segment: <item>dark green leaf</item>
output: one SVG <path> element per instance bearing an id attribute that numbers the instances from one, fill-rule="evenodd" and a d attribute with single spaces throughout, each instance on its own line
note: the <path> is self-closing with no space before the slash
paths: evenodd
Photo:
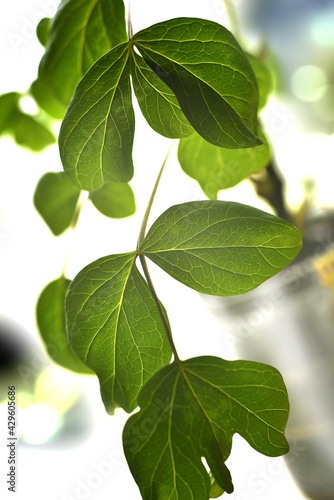
<path id="1" fill-rule="evenodd" d="M 139 105 L 144 116 L 149 124 L 155 131 L 164 136 L 171 138 L 178 138 L 185 137 L 191 134 L 193 130 L 183 113 L 174 94 L 169 88 L 150 68 L 140 56 L 133 52 L 132 65 L 132 76 L 133 86 Z"/>
<path id="2" fill-rule="evenodd" d="M 233 202 L 219 201 L 197 201 L 171 207 L 159 217 L 150 229 L 139 250 L 177 280 L 202 293 L 224 296 L 235 295 L 247 292 L 253 289 L 288 265 L 296 256 L 302 245 L 302 233 L 288 222 L 249 206 Z"/>
<path id="3" fill-rule="evenodd" d="M 47 284 L 38 299 L 36 311 L 36 317 L 39 330 L 49 356 L 57 363 L 63 367 L 76 372 L 83 373 L 91 373 L 93 372 L 82 363 L 72 350 L 68 342 L 65 327 L 65 314 L 64 307 L 65 297 L 70 281 L 63 276 Z"/>
<path id="4" fill-rule="evenodd" d="M 251 147 L 261 143 L 255 135 L 256 129 L 256 118 L 258 103 L 258 91 L 256 79 L 246 56 L 231 33 L 222 26 L 212 21 L 189 18 L 178 18 L 154 25 L 140 32 L 133 37 L 133 41 L 147 63 L 163 82 L 167 84 L 175 94 L 183 112 L 196 131 L 205 139 L 218 146 L 229 148 Z"/>
<path id="5" fill-rule="evenodd" d="M 228 361 L 208 355 L 187 360 L 178 364 L 174 362 L 154 375 L 143 388 L 138 399 L 140 411 L 128 419 L 123 432 L 123 446 L 130 469 L 140 489 L 144 500 L 164 500 L 168 498 L 187 500 L 209 500 L 211 481 L 201 459 L 204 457 L 219 486 L 229 493 L 233 491 L 231 476 L 224 462 L 230 454 L 233 434 L 238 433 L 257 451 L 269 456 L 278 456 L 286 453 L 289 448 L 284 433 L 289 411 L 287 392 L 282 378 L 277 370 L 267 365 L 249 361 Z"/>
<path id="6" fill-rule="evenodd" d="M 259 93 L 259 109 L 262 109 L 266 105 L 269 98 L 274 89 L 274 81 L 273 74 L 270 68 L 266 63 L 266 62 L 250 54 L 247 54 L 249 60 L 256 77 L 258 83 Z"/>
<path id="7" fill-rule="evenodd" d="M 129 184 L 111 183 L 106 183 L 97 191 L 90 192 L 89 197 L 96 208 L 105 216 L 113 218 L 121 218 L 128 217 L 134 214 L 136 210 L 135 199 L 134 194 Z"/>
<path id="8" fill-rule="evenodd" d="M 20 98 L 20 94 L 16 92 L 11 92 L 4 94 L 0 95 L 0 136 L 4 132 L 8 131 L 8 121 L 11 115 L 16 111 Z"/>
<path id="9" fill-rule="evenodd" d="M 98 59 L 112 48 L 127 39 L 124 14 L 124 5 L 122 0 L 63 0 L 60 5 L 52 22 L 50 38 L 39 68 L 39 77 L 43 82 L 54 94 L 61 104 L 67 106 L 79 81 L 86 72 Z"/>
<path id="10" fill-rule="evenodd" d="M 58 236 L 63 232 L 70 227 L 78 200 L 80 195 L 80 191 L 67 177 L 62 171 L 58 173 L 47 173 L 39 180 L 34 195 L 34 205 L 37 210 L 54 235 Z"/>
<path id="11" fill-rule="evenodd" d="M 52 131 L 38 121 L 32 116 L 24 113 L 16 109 L 11 115 L 8 122 L 9 128 L 13 134 L 14 138 L 18 145 L 25 147 L 35 152 L 39 152 L 56 142 L 56 138 Z"/>
<path id="12" fill-rule="evenodd" d="M 84 363 L 95 371 L 99 378 L 102 398 L 107 411 L 111 414 L 118 405 L 128 412 L 132 412 L 137 405 L 137 396 L 143 383 L 160 368 L 170 362 L 171 354 L 163 326 L 147 284 L 134 264 L 136 253 L 129 253 L 104 257 L 90 264 L 77 275 L 71 284 L 66 299 L 66 311 L 69 340 L 75 352 Z"/>
<path id="13" fill-rule="evenodd" d="M 263 144 L 257 147 L 241 149 L 232 149 L 220 148 L 211 144 L 206 141 L 196 133 L 180 141 L 178 151 L 178 158 L 183 171 L 191 177 L 197 180 L 207 197 L 211 199 L 216 199 L 219 190 L 229 188 L 237 184 L 253 173 L 258 172 L 267 166 L 270 160 L 270 150 L 269 145 L 264 135 L 259 131 L 259 136 Z"/>
<path id="14" fill-rule="evenodd" d="M 32 84 L 30 88 L 30 92 L 33 97 L 39 106 L 45 111 L 53 117 L 58 120 L 62 120 L 64 116 L 66 111 L 66 107 L 59 102 L 53 95 L 49 88 L 39 79 L 36 79 Z"/>
<path id="15" fill-rule="evenodd" d="M 65 171 L 71 180 L 79 187 L 84 190 L 93 191 L 99 188 L 106 182 L 128 182 L 133 176 L 132 149 L 134 134 L 134 114 L 131 99 L 130 74 L 130 62 L 128 56 L 128 43 L 124 43 L 115 48 L 97 61 L 80 82 L 68 109 L 62 124 L 59 137 L 60 154 Z"/>
<path id="16" fill-rule="evenodd" d="M 41 45 L 45 47 L 48 41 L 50 33 L 51 27 L 51 19 L 47 17 L 44 17 L 38 24 L 36 30 L 37 37 Z"/>

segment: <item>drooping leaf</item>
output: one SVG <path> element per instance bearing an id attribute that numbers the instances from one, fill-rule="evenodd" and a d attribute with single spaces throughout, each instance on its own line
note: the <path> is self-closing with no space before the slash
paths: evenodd
<path id="1" fill-rule="evenodd" d="M 181 110 L 175 95 L 165 83 L 157 76 L 140 56 L 133 52 L 132 65 L 132 78 L 133 86 L 139 105 L 144 116 L 148 123 L 155 131 L 164 136 L 171 138 L 177 138 L 186 137 L 192 133 L 193 129 Z"/>
<path id="2" fill-rule="evenodd" d="M 34 152 L 39 152 L 56 142 L 56 138 L 53 132 L 31 115 L 22 112 L 17 108 L 10 116 L 8 122 L 8 128 L 13 135 L 16 142 L 19 145 L 27 148 Z"/>
<path id="3" fill-rule="evenodd" d="M 16 111 L 20 98 L 20 94 L 16 92 L 12 92 L 0 95 L 0 135 L 8 130 L 8 122 L 12 114 Z"/>
<path id="4" fill-rule="evenodd" d="M 48 41 L 50 33 L 51 27 L 51 18 L 46 17 L 41 19 L 37 26 L 36 31 L 37 37 L 42 46 L 45 47 Z"/>
<path id="5" fill-rule="evenodd" d="M 270 160 L 270 150 L 268 142 L 263 133 L 259 131 L 258 134 L 263 144 L 257 147 L 241 149 L 228 149 L 215 146 L 206 141 L 196 133 L 180 141 L 178 151 L 178 159 L 183 171 L 191 177 L 197 180 L 207 197 L 211 199 L 216 199 L 219 190 L 233 187 L 251 174 L 260 171 L 267 166 Z"/>
<path id="6" fill-rule="evenodd" d="M 53 117 L 58 120 L 63 119 L 66 111 L 66 107 L 59 102 L 54 96 L 48 87 L 39 79 L 37 79 L 32 83 L 30 88 L 30 92 L 32 96 L 40 107 L 41 108 Z"/>
<path id="7" fill-rule="evenodd" d="M 64 307 L 65 297 L 70 281 L 63 276 L 49 283 L 42 291 L 38 299 L 36 310 L 36 317 L 39 330 L 49 356 L 57 363 L 61 366 L 70 370 L 81 373 L 93 373 L 90 369 L 85 366 L 75 354 L 68 343 L 65 326 L 65 312 Z"/>
<path id="8" fill-rule="evenodd" d="M 85 267 L 74 279 L 70 285 L 66 300 L 67 327 L 70 344 L 80 359 L 96 373 L 100 381 L 101 395 L 107 411 L 112 414 L 116 407 L 121 407 L 129 413 L 137 406 L 137 396 L 142 385 L 160 368 L 170 362 L 171 351 L 156 307 L 147 284 L 135 266 L 135 252 L 125 254 L 114 255 L 101 258 Z"/>
<path id="9" fill-rule="evenodd" d="M 46 86 L 50 88 L 62 105 L 68 105 L 76 87 L 82 77 L 91 66 L 103 55 L 115 46 L 127 39 L 125 24 L 123 0 L 63 0 L 60 5 L 55 16 L 52 20 L 50 38 L 39 67 L 39 77 Z"/>
<path id="10" fill-rule="evenodd" d="M 128 217 L 134 214 L 136 210 L 135 199 L 133 191 L 129 184 L 111 183 L 106 183 L 97 191 L 90 192 L 89 197 L 96 208 L 105 216 L 113 218 L 121 218 Z"/>
<path id="11" fill-rule="evenodd" d="M 59 143 L 60 153 L 65 172 L 69 177 L 79 188 L 90 191 L 98 189 L 106 182 L 128 182 L 133 176 L 132 149 L 134 134 L 134 115 L 131 98 L 130 75 L 130 62 L 128 56 L 128 44 L 124 43 L 118 46 L 97 61 L 80 82 L 76 90 L 63 121 L 59 137 Z"/>
<path id="12" fill-rule="evenodd" d="M 274 89 L 274 80 L 272 72 L 270 68 L 266 63 L 266 62 L 248 53 L 247 56 L 251 65 L 255 75 L 258 83 L 259 93 L 259 110 L 265 107 L 270 96 Z"/>
<path id="13" fill-rule="evenodd" d="M 131 472 L 140 489 L 143 500 L 164 500 L 168 498 L 187 500 L 208 500 L 211 486 L 209 475 L 200 459 L 204 457 L 219 486 L 229 493 L 234 490 L 229 471 L 224 463 L 230 454 L 233 434 L 238 433 L 257 451 L 269 456 L 278 456 L 286 453 L 289 448 L 284 433 L 289 411 L 288 397 L 282 377 L 276 369 L 264 364 L 248 361 L 227 361 L 209 355 L 187 360 L 179 364 L 175 362 L 161 370 L 149 380 L 140 393 L 138 400 L 140 411 L 129 418 L 123 430 L 123 446 Z"/>
<path id="14" fill-rule="evenodd" d="M 211 482 L 210 493 L 209 498 L 217 498 L 221 497 L 224 493 L 225 492 L 223 488 L 221 488 L 210 471 L 210 474 L 209 474 Z"/>
<path id="15" fill-rule="evenodd" d="M 56 237 L 69 228 L 72 221 L 77 203 L 80 195 L 80 191 L 67 177 L 63 172 L 55 173 L 45 173 L 38 183 L 34 195 L 34 203 L 35 207 L 49 228 Z"/>
<path id="16" fill-rule="evenodd" d="M 139 249 L 143 253 L 173 277 L 188 286 L 202 293 L 224 296 L 241 294 L 253 289 L 288 265 L 296 256 L 302 245 L 302 233 L 292 225 L 284 220 L 249 206 L 233 202 L 205 201 L 189 202 L 171 207 L 154 222 Z"/>
<path id="17" fill-rule="evenodd" d="M 136 34 L 132 40 L 147 63 L 163 82 L 167 84 L 176 96 L 183 112 L 194 129 L 205 139 L 218 146 L 229 148 L 240 148 L 258 145 L 262 143 L 256 136 L 256 119 L 258 103 L 258 90 L 255 76 L 246 56 L 231 33 L 224 27 L 212 21 L 190 18 L 176 18 L 150 27 Z"/>

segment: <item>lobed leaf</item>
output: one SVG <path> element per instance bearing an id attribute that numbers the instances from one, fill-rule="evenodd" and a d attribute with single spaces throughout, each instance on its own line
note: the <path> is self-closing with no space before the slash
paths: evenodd
<path id="1" fill-rule="evenodd" d="M 129 418 L 123 430 L 123 446 L 128 464 L 144 500 L 164 500 L 168 498 L 180 498 L 184 500 L 209 500 L 211 485 L 210 477 L 201 460 L 204 457 L 218 486 L 229 494 L 234 490 L 231 477 L 225 462 L 230 454 L 233 434 L 238 433 L 257 451 L 269 456 L 278 456 L 286 453 L 289 448 L 284 432 L 289 412 L 288 397 L 282 377 L 276 369 L 267 365 L 250 361 L 228 361 L 210 356 L 202 356 L 164 367 L 149 380 L 140 392 L 138 399 L 140 411 Z"/>
<path id="2" fill-rule="evenodd" d="M 68 343 L 65 326 L 65 312 L 64 307 L 65 297 L 70 281 L 63 276 L 51 282 L 44 288 L 39 297 L 36 308 L 36 318 L 38 327 L 46 349 L 51 359 L 64 368 L 81 373 L 87 373 L 92 374 L 91 370 L 85 366 L 75 354 Z"/>
<path id="3" fill-rule="evenodd" d="M 90 192 L 89 197 L 96 208 L 105 216 L 113 218 L 123 218 L 128 217 L 134 214 L 136 210 L 135 199 L 133 191 L 129 184 L 109 183 L 105 183 L 99 190 Z"/>
<path id="4" fill-rule="evenodd" d="M 76 206 L 80 195 L 80 191 L 67 177 L 63 172 L 55 173 L 50 173 L 45 174 L 38 182 L 34 195 L 34 205 L 37 210 L 54 235 L 58 236 L 70 227 L 75 211 Z"/>
<path id="5" fill-rule="evenodd" d="M 228 149 L 215 146 L 206 141 L 196 133 L 180 141 L 178 149 L 178 160 L 183 171 L 191 177 L 197 180 L 207 197 L 211 199 L 216 199 L 220 190 L 229 188 L 234 186 L 252 174 L 260 171 L 268 165 L 271 155 L 270 148 L 267 139 L 260 130 L 258 134 L 263 144 L 256 147 L 241 149 Z"/>
<path id="6" fill-rule="evenodd" d="M 79 84 L 69 106 L 61 127 L 59 138 L 60 153 L 65 173 L 81 189 L 92 191 L 98 189 L 106 182 L 128 182 L 133 176 L 132 149 L 134 134 L 134 115 L 131 98 L 130 75 L 130 63 L 127 43 L 123 43 L 99 59 L 86 74 Z"/>
<path id="7" fill-rule="evenodd" d="M 253 289 L 288 265 L 298 253 L 302 245 L 302 233 L 292 225 L 284 220 L 249 206 L 232 202 L 208 201 L 189 202 L 171 207 L 155 221 L 141 245 L 139 250 L 174 278 L 199 292 L 223 296 L 241 294 Z"/>
<path id="8" fill-rule="evenodd" d="M 67 330 L 71 346 L 80 359 L 96 373 L 100 381 L 101 395 L 107 411 L 111 414 L 117 406 L 130 413 L 137 405 L 137 397 L 141 387 L 158 369 L 170 362 L 171 351 L 156 307 L 147 284 L 135 266 L 135 252 L 125 254 L 114 255 L 101 258 L 85 267 L 74 279 L 70 285 L 66 299 Z"/>
<path id="9" fill-rule="evenodd" d="M 206 140 L 217 146 L 229 148 L 243 148 L 262 144 L 255 134 L 258 102 L 258 90 L 255 76 L 246 56 L 231 33 L 224 27 L 212 21 L 192 18 L 178 18 L 154 25 L 136 34 L 133 38 L 133 42 L 147 63 L 157 75 L 174 93 L 185 116 L 196 131 Z"/>

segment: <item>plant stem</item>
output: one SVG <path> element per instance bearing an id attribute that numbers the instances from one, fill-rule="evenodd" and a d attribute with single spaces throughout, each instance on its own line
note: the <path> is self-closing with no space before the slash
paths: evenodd
<path id="1" fill-rule="evenodd" d="M 131 11 L 130 0 L 129 0 L 128 5 L 128 39 L 131 40 L 133 35 L 132 25 L 131 18 Z"/>
<path id="2" fill-rule="evenodd" d="M 231 32 L 232 32 L 237 39 L 240 39 L 240 34 L 238 18 L 235 5 L 234 2 L 236 0 L 223 0 L 225 10 L 227 15 L 229 27 Z"/>

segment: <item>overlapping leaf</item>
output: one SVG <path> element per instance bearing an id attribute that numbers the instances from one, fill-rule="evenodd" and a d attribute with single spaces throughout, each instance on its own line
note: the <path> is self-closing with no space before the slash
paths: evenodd
<path id="1" fill-rule="evenodd" d="M 144 500 L 164 500 L 168 498 L 179 498 L 183 500 L 209 500 L 211 481 L 201 459 L 204 457 L 218 485 L 230 494 L 234 490 L 229 471 L 224 463 L 230 454 L 233 434 L 238 433 L 256 450 L 268 456 L 278 456 L 287 452 L 289 448 L 284 433 L 289 411 L 289 406 L 286 389 L 282 378 L 277 370 L 267 365 L 249 361 L 228 361 L 208 355 L 187 360 L 179 364 L 175 362 L 159 371 L 143 388 L 138 399 L 140 410 L 127 421 L 123 433 L 123 446 L 130 469 L 139 487 Z"/>
<path id="2" fill-rule="evenodd" d="M 220 148 L 211 144 L 206 141 L 196 133 L 180 141 L 178 151 L 178 158 L 183 171 L 191 177 L 197 180 L 207 197 L 211 199 L 216 199 L 219 190 L 230 188 L 234 186 L 252 174 L 260 171 L 267 166 L 270 160 L 270 149 L 267 140 L 260 130 L 258 134 L 263 144 L 257 147 L 241 149 L 232 149 Z"/>
<path id="3" fill-rule="evenodd" d="M 302 233 L 288 222 L 249 206 L 233 202 L 217 201 L 197 201 L 171 207 L 158 218 L 150 229 L 139 250 L 173 277 L 190 287 L 202 293 L 224 296 L 244 293 L 254 288 L 283 269 L 294 259 L 302 245 Z"/>
<path id="4" fill-rule="evenodd" d="M 97 374 L 100 382 L 102 399 L 108 412 L 113 413 L 114 409 L 119 406 L 129 413 L 137 406 L 137 396 L 142 386 L 152 374 L 170 361 L 171 353 L 158 312 L 147 284 L 134 264 L 135 252 L 104 257 L 90 264 L 75 277 L 69 288 L 66 300 L 67 329 L 71 346 L 80 359 Z"/>
<path id="5" fill-rule="evenodd" d="M 274 80 L 272 72 L 270 68 L 266 62 L 248 53 L 247 56 L 251 65 L 255 75 L 258 83 L 259 93 L 259 109 L 262 109 L 266 105 L 269 98 L 274 88 Z"/>
<path id="6" fill-rule="evenodd" d="M 258 103 L 258 90 L 255 76 L 246 56 L 230 32 L 218 24 L 208 20 L 189 18 L 176 18 L 150 27 L 134 35 L 133 41 L 147 63 L 163 82 L 169 86 L 176 96 L 183 112 L 195 130 L 205 139 L 218 146 L 229 148 L 239 148 L 255 146 L 262 142 L 256 137 L 256 118 Z"/>
<path id="7" fill-rule="evenodd" d="M 30 88 L 30 92 L 32 96 L 40 108 L 41 108 L 45 111 L 51 116 L 60 121 L 64 116 L 66 111 L 66 107 L 57 100 L 47 87 L 39 78 L 32 83 Z"/>
<path id="8" fill-rule="evenodd" d="M 67 106 L 79 81 L 89 68 L 103 55 L 118 44 L 127 40 L 126 33 L 123 0 L 63 0 L 60 5 L 55 16 L 52 21 L 50 36 L 45 53 L 40 63 L 39 72 L 39 77 L 61 103 Z"/>
<path id="9" fill-rule="evenodd" d="M 99 59 L 88 72 L 79 84 L 65 116 L 60 132 L 59 139 L 60 153 L 65 172 L 69 177 L 79 188 L 90 191 L 94 191 L 102 186 L 104 182 L 128 182 L 133 174 L 132 149 L 134 134 L 134 115 L 131 98 L 129 53 L 127 43 L 123 43 Z"/>
<path id="10" fill-rule="evenodd" d="M 135 199 L 133 191 L 129 184 L 111 183 L 106 183 L 97 191 L 90 192 L 89 197 L 96 208 L 105 216 L 113 218 L 123 218 L 128 217 L 134 214 L 136 210 Z"/>
<path id="11" fill-rule="evenodd" d="M 36 31 L 37 37 L 42 46 L 44 47 L 46 46 L 49 39 L 52 21 L 51 18 L 46 17 L 41 19 L 37 26 Z"/>
<path id="12" fill-rule="evenodd" d="M 8 131 L 10 117 L 17 109 L 18 104 L 20 99 L 20 94 L 16 92 L 11 92 L 4 94 L 0 95 L 0 135 L 3 133 Z"/>
<path id="13" fill-rule="evenodd" d="M 133 86 L 139 105 L 144 116 L 148 123 L 155 131 L 164 136 L 171 138 L 179 138 L 186 137 L 192 133 L 193 129 L 181 110 L 175 95 L 169 88 L 150 68 L 142 58 L 133 51 L 132 66 L 132 78 Z"/>
<path id="14" fill-rule="evenodd" d="M 7 123 L 8 125 L 8 130 L 12 133 L 17 144 L 21 146 L 29 149 L 34 152 L 40 152 L 57 141 L 53 132 L 44 124 L 39 121 L 36 117 L 22 112 L 17 108 L 10 116 Z"/>
<path id="15" fill-rule="evenodd" d="M 63 232 L 70 227 L 78 200 L 80 195 L 80 191 L 67 177 L 63 172 L 55 173 L 49 173 L 45 174 L 40 180 L 36 187 L 34 195 L 34 203 L 35 207 L 54 235 L 58 236 Z"/>
<path id="16" fill-rule="evenodd" d="M 63 367 L 76 372 L 93 374 L 93 372 L 81 362 L 79 358 L 75 355 L 68 342 L 65 327 L 65 314 L 64 307 L 65 297 L 70 281 L 63 276 L 49 283 L 43 290 L 38 299 L 36 311 L 36 317 L 39 330 L 45 346 L 51 359 Z"/>

